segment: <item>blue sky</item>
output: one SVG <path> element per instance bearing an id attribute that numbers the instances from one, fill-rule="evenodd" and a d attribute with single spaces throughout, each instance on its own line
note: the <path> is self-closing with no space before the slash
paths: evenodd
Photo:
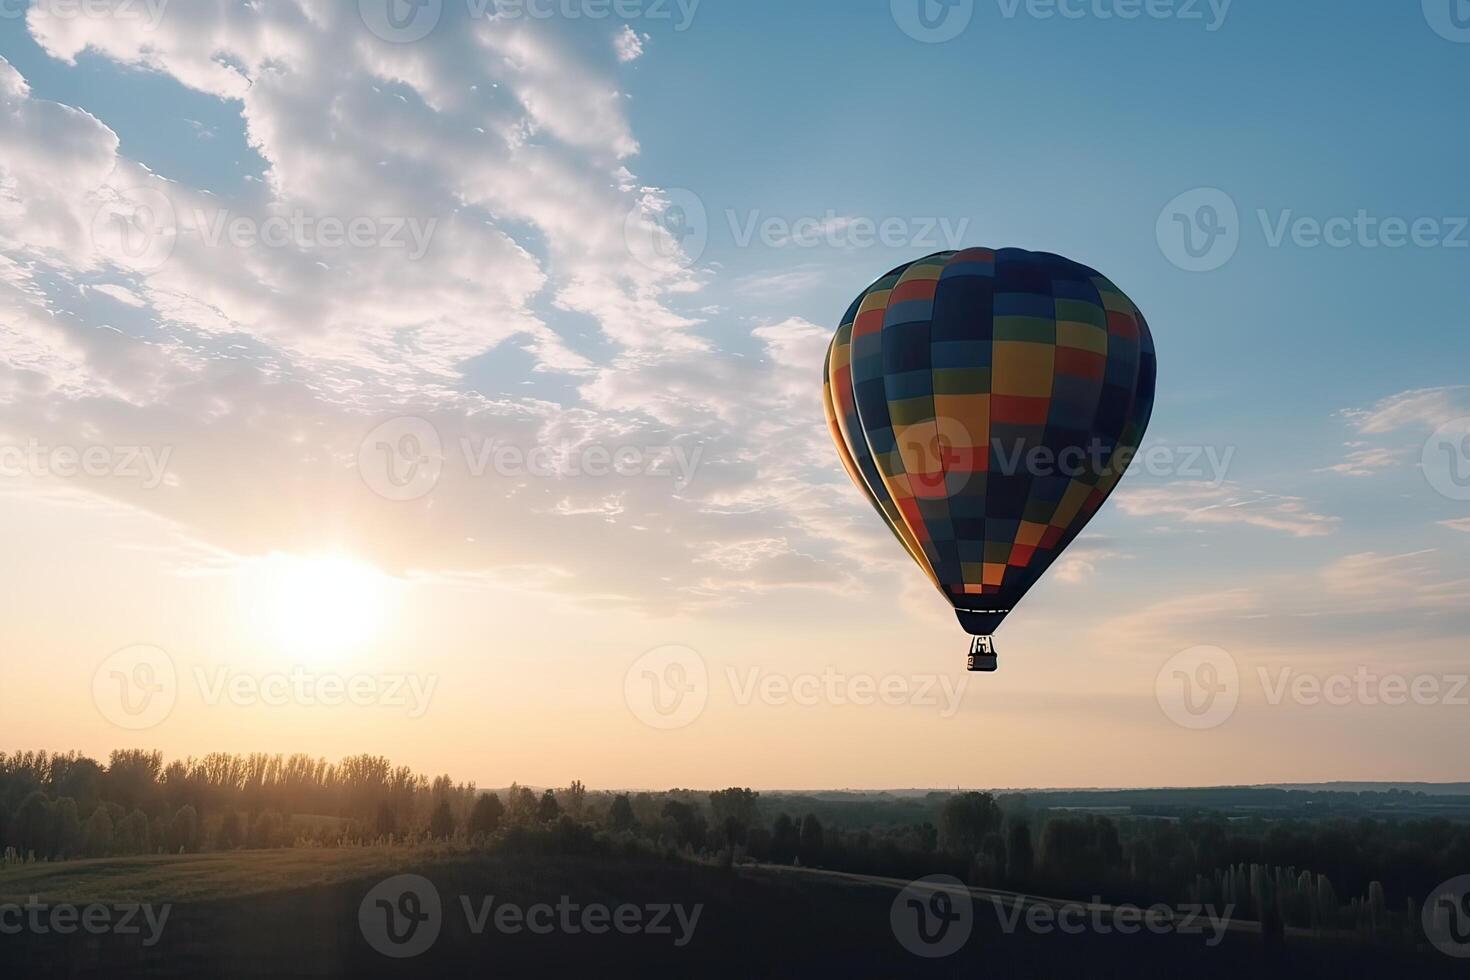
<path id="1" fill-rule="evenodd" d="M 1419 464 L 1429 434 L 1470 428 L 1467 131 L 1457 95 L 1470 75 L 1470 40 L 1443 3 L 1157 3 L 1127 20 L 1128 0 L 1045 3 L 975 0 L 957 37 L 927 44 L 900 27 L 921 1 L 700 2 L 685 24 L 676 4 L 637 3 L 634 19 L 565 16 L 586 5 L 558 0 L 550 17 L 477 18 L 446 0 L 434 31 L 409 44 L 376 37 L 355 5 L 172 1 L 148 24 L 125 4 L 106 17 L 0 16 L 0 445 L 149 446 L 170 451 L 169 482 L 150 488 L 114 475 L 59 482 L 46 465 L 6 478 L 13 522 L 68 523 L 50 510 L 60 489 L 119 509 L 116 555 L 146 552 L 159 583 L 277 555 L 345 554 L 416 590 L 465 590 L 509 604 L 497 630 L 560 649 L 537 604 L 582 617 L 572 635 L 608 630 L 609 663 L 676 640 L 718 661 L 819 667 L 833 646 L 868 666 L 941 671 L 963 639 L 844 478 L 821 424 L 819 369 L 826 338 L 853 296 L 888 268 L 951 245 L 1017 246 L 1058 252 L 1100 269 L 1149 317 L 1159 353 L 1159 395 L 1147 444 L 1229 460 L 1223 471 L 1132 473 L 1072 556 L 1008 623 L 1001 644 L 1030 659 L 997 682 L 1006 699 L 1037 704 L 1038 731 L 1075 709 L 1049 682 L 1058 667 L 1101 690 L 1086 711 L 1130 731 L 1167 657 L 1205 643 L 1229 648 L 1246 680 L 1258 666 L 1348 670 L 1365 646 L 1408 672 L 1461 670 L 1470 563 L 1467 503 Z M 155 263 L 119 253 L 94 220 L 162 196 L 173 215 L 282 216 L 432 222 L 432 245 L 421 261 L 394 249 L 217 242 L 188 227 Z M 465 444 L 699 452 L 692 478 L 469 473 Z M 446 459 L 431 493 L 395 500 L 362 471 L 364 432 L 420 419 Z M 496 682 L 463 611 L 438 615 L 428 639 L 455 648 L 461 688 Z M 1234 210 L 1202 271 L 1190 271 L 1179 219 L 1204 235 L 1202 204 Z M 1271 714 L 1235 747 L 1256 759 L 1272 739 L 1313 737 L 1309 718 Z M 1330 757 L 1306 754 L 1260 778 L 1352 776 Z M 132 623 L 133 637 L 167 633 L 182 599 Z M 810 247 L 759 228 L 769 219 L 824 229 Z M 1342 247 L 1308 245 L 1315 222 L 1350 232 Z M 896 222 L 896 242 L 864 244 L 853 229 Z M 1421 242 L 1387 247 L 1382 222 L 1418 228 Z M 1454 761 L 1432 750 L 1417 771 L 1448 776 Z M 125 640 L 95 625 L 96 657 Z M 1040 766 L 1064 782 L 1072 765 L 1042 755 Z M 862 729 L 893 741 L 904 727 Z M 738 714 L 719 733 L 738 743 Z"/>

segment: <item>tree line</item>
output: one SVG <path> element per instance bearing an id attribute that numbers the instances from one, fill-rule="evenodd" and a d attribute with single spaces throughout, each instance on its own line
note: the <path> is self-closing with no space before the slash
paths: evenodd
<path id="1" fill-rule="evenodd" d="M 949 873 L 978 886 L 1142 904 L 1200 902 L 1236 906 L 1235 916 L 1261 921 L 1272 936 L 1292 927 L 1357 933 L 1382 942 L 1415 941 L 1419 905 L 1437 883 L 1470 868 L 1470 824 L 1442 819 L 1233 819 L 1206 809 L 1175 816 L 1106 816 L 1048 807 L 1019 794 L 933 793 L 891 811 L 896 818 L 884 821 L 871 801 L 831 802 L 800 810 L 813 801 L 738 788 L 624 793 L 590 791 L 581 783 L 538 791 L 522 785 L 487 792 L 444 775 L 430 779 L 375 755 L 352 756 L 335 764 L 305 756 L 215 754 L 165 762 L 160 752 L 113 751 L 105 764 L 75 753 L 0 753 L 0 843 L 7 862 L 251 848 L 366 846 L 434 841 L 568 849 L 635 847 L 701 860 L 803 865 L 902 878 Z"/>

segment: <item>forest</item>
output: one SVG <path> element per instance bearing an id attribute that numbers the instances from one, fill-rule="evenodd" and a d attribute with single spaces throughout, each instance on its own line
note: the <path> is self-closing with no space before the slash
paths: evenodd
<path id="1" fill-rule="evenodd" d="M 1236 816 L 1205 808 L 1177 807 L 1178 814 L 1086 813 L 1051 805 L 1046 793 L 930 792 L 922 795 L 760 793 L 747 788 L 621 792 L 588 790 L 582 783 L 538 790 L 522 785 L 487 791 L 444 775 L 430 778 L 378 756 L 353 756 L 336 763 L 305 756 L 215 754 L 166 762 L 160 752 L 120 749 L 103 762 L 76 753 L 0 752 L 0 844 L 6 864 L 122 856 L 282 848 L 388 847 L 435 841 L 491 851 L 570 854 L 656 853 L 696 863 L 792 865 L 906 879 L 943 872 L 975 885 L 1027 893 L 1116 902 L 1233 905 L 1235 917 L 1260 922 L 1268 939 L 1294 929 L 1357 935 L 1376 944 L 1411 944 L 1419 941 L 1420 906 L 1436 885 L 1470 867 L 1470 823 L 1441 816 Z"/>

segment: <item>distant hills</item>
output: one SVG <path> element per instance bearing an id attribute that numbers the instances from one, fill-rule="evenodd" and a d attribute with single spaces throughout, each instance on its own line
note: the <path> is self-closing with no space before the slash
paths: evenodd
<path id="1" fill-rule="evenodd" d="M 1233 791 L 1272 790 L 1325 793 L 1421 793 L 1432 796 L 1470 796 L 1470 782 L 1406 782 L 1333 781 L 1318 783 L 1274 783 L 1181 787 L 1036 787 L 1014 788 L 977 787 L 893 788 L 889 789 L 761 790 L 772 795 L 785 795 L 832 799 L 888 796 L 898 798 L 923 797 L 935 793 L 950 793 L 977 789 L 998 795 L 1013 793 L 1033 795 L 1089 793 L 1187 793 Z"/>

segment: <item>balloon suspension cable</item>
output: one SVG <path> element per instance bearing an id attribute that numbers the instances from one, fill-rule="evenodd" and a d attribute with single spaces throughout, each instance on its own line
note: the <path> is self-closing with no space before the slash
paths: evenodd
<path id="1" fill-rule="evenodd" d="M 967 660 L 967 670 L 971 672 L 994 672 L 999 668 L 993 638 L 988 636 L 975 636 L 972 641 L 971 647 Z"/>

